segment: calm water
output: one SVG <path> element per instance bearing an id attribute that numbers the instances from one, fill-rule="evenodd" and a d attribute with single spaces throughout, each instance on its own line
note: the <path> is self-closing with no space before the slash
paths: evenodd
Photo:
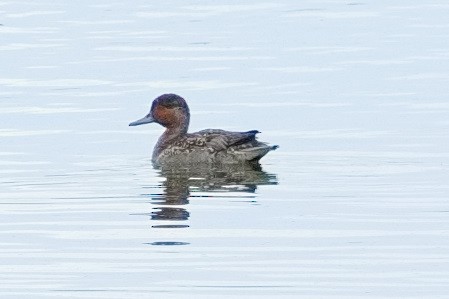
<path id="1" fill-rule="evenodd" d="M 0 281 L 0 298 L 280 298 L 447 298 L 449 291 L 449 6 L 447 1 L 276 1 L 272 2 L 198 1 L 38 1 L 0 1 Z M 192 170 L 188 172 L 160 172 L 149 164 L 152 148 L 163 129 L 156 125 L 128 128 L 128 123 L 145 115 L 153 98 L 165 92 L 177 92 L 189 101 L 192 113 L 191 129 L 261 130 L 260 139 L 281 146 L 262 160 L 262 170 L 225 169 L 215 173 Z"/>

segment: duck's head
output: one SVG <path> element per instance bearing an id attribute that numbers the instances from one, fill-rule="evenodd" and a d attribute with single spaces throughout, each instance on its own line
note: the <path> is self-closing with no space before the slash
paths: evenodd
<path id="1" fill-rule="evenodd" d="M 167 128 L 177 128 L 177 127 L 185 129 L 187 131 L 188 126 L 190 117 L 189 108 L 185 100 L 181 97 L 175 94 L 164 94 L 154 99 L 152 104 L 150 112 L 143 118 L 133 122 L 128 125 L 131 126 L 135 126 L 154 122 L 158 123 Z"/>

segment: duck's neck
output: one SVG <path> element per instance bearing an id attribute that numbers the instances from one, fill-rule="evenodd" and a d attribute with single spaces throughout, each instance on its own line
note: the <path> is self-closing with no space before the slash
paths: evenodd
<path id="1" fill-rule="evenodd" d="M 174 127 L 172 128 L 167 128 L 160 138 L 166 141 L 170 141 L 178 137 L 185 135 L 187 132 L 188 127 Z"/>
<path id="2" fill-rule="evenodd" d="M 158 144 L 160 146 L 162 146 L 171 141 L 186 134 L 188 130 L 189 124 L 189 119 L 188 115 L 185 117 L 183 117 L 176 120 L 176 122 L 173 122 L 166 126 L 165 125 L 166 129 L 165 131 L 159 139 Z"/>

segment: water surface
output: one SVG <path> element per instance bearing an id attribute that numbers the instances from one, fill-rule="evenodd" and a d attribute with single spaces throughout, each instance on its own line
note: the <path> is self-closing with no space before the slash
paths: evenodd
<path id="1" fill-rule="evenodd" d="M 445 298 L 449 290 L 449 139 L 449 70 L 449 5 L 441 0 L 417 4 L 409 1 L 328 1 L 222 2 L 174 1 L 160 3 L 144 1 L 41 1 L 0 1 L 0 228 L 0 298 L 261 298 Z M 192 112 L 191 131 L 212 128 L 247 131 L 258 128 L 261 140 L 281 146 L 262 160 L 262 169 L 223 170 L 216 172 L 165 172 L 153 168 L 150 162 L 152 148 L 163 129 L 154 124 L 130 129 L 126 124 L 145 115 L 153 98 L 165 92 L 176 92 L 188 100 Z"/>

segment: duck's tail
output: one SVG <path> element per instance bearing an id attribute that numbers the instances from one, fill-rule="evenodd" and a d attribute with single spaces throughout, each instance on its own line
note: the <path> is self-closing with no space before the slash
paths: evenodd
<path id="1" fill-rule="evenodd" d="M 276 145 L 269 145 L 261 143 L 260 144 L 260 145 L 256 147 L 249 148 L 243 149 L 240 151 L 243 155 L 244 156 L 246 161 L 250 161 L 255 162 L 259 160 L 269 152 L 273 150 L 275 150 L 280 146 Z"/>

